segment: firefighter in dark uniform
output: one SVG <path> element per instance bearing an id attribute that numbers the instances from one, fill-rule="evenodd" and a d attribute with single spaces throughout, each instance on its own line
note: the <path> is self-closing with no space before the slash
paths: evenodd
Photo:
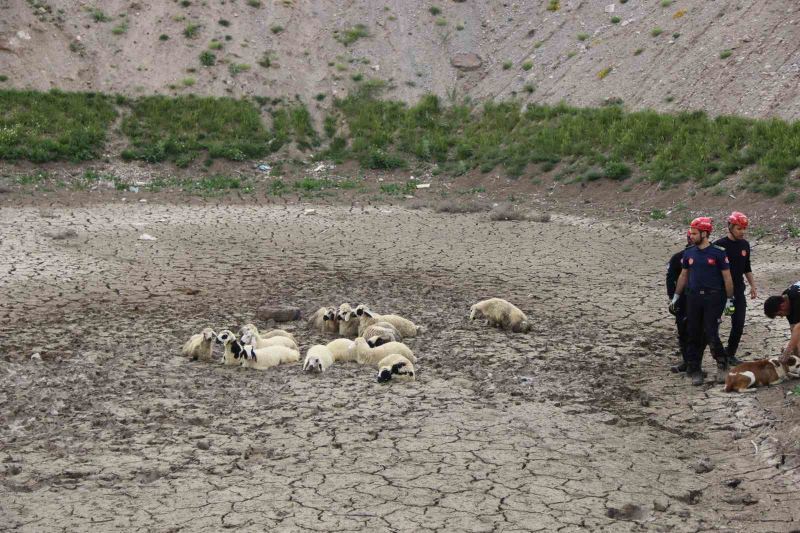
<path id="1" fill-rule="evenodd" d="M 782 357 L 786 357 L 792 355 L 800 356 L 800 280 L 788 288 L 779 296 L 771 296 L 767 298 L 764 304 L 764 311 L 766 316 L 772 319 L 778 316 L 786 317 L 790 327 L 790 341 L 782 353 Z"/>
<path id="2" fill-rule="evenodd" d="M 735 311 L 731 317 L 731 328 L 726 351 L 729 366 L 736 366 L 742 362 L 735 357 L 737 352 L 744 328 L 747 305 L 744 278 L 746 278 L 750 288 L 750 295 L 751 299 L 757 298 L 757 291 L 750 264 L 750 246 L 744 235 L 749 223 L 747 216 L 740 212 L 734 212 L 727 218 L 728 232 L 726 237 L 721 238 L 714 242 L 714 245 L 724 248 L 729 261 L 730 271 L 734 286 L 734 299 Z"/>
<path id="3" fill-rule="evenodd" d="M 687 326 L 689 338 L 687 349 L 687 374 L 692 380 L 693 385 L 702 385 L 704 380 L 701 366 L 702 360 L 702 341 L 704 332 L 712 354 L 717 363 L 717 382 L 723 382 L 728 369 L 726 352 L 719 338 L 719 326 L 722 314 L 731 315 L 735 310 L 733 302 L 733 284 L 730 273 L 728 259 L 724 249 L 712 245 L 708 240 L 713 228 L 711 218 L 707 217 L 698 217 L 691 222 L 690 230 L 693 246 L 685 250 L 682 259 L 682 270 L 677 282 L 671 305 L 672 309 L 687 288 Z"/>
<path id="4" fill-rule="evenodd" d="M 675 304 L 670 306 L 670 313 L 675 316 L 676 326 L 678 334 L 678 343 L 682 359 L 679 364 L 671 366 L 670 369 L 673 373 L 685 372 L 687 365 L 687 356 L 688 336 L 686 308 L 686 294 L 679 297 Z M 692 246 L 691 235 L 687 230 L 687 243 L 684 249 L 676 253 L 670 258 L 667 269 L 666 278 L 666 287 L 669 300 L 673 298 L 678 279 L 682 270 L 681 263 L 685 249 Z M 706 344 L 703 340 L 701 354 L 704 349 Z"/>

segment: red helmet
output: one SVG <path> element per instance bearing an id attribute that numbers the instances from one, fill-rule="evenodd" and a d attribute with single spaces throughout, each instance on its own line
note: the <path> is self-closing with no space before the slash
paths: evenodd
<path id="1" fill-rule="evenodd" d="M 691 221 L 690 227 L 698 230 L 699 231 L 704 231 L 710 234 L 713 230 L 712 221 L 712 217 L 698 217 Z"/>
<path id="2" fill-rule="evenodd" d="M 748 217 L 744 214 L 735 210 L 727 219 L 728 225 L 737 225 L 744 229 L 748 227 L 749 222 Z"/>

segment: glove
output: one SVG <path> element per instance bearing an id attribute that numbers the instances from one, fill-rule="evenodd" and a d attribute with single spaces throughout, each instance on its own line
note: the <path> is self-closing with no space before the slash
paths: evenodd
<path id="1" fill-rule="evenodd" d="M 676 315 L 677 311 L 677 303 L 679 299 L 679 295 L 678 294 L 674 294 L 672 299 L 669 305 L 669 310 L 670 314 L 675 315 Z"/>
<path id="2" fill-rule="evenodd" d="M 728 298 L 724 309 L 724 315 L 727 316 L 731 316 L 734 314 L 735 310 L 734 299 L 732 298 Z"/>

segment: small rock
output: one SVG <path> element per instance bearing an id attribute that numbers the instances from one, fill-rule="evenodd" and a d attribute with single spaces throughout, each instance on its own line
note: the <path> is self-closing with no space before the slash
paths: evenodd
<path id="1" fill-rule="evenodd" d="M 610 4 L 605 7 L 605 12 L 608 13 L 614 13 L 615 11 L 615 4 Z"/>
<path id="2" fill-rule="evenodd" d="M 210 443 L 207 439 L 202 439 L 197 442 L 197 448 L 201 449 L 202 450 L 208 450 L 210 447 Z"/>
<path id="3" fill-rule="evenodd" d="M 627 520 L 637 520 L 643 518 L 643 509 L 638 505 L 631 503 L 627 503 L 620 509 L 612 507 L 607 508 L 606 514 L 609 518 Z"/>
<path id="4" fill-rule="evenodd" d="M 70 238 L 74 238 L 78 236 L 78 233 L 74 229 L 68 228 L 70 229 L 63 229 L 52 232 L 45 233 L 45 235 L 54 240 L 62 240 Z"/>
<path id="5" fill-rule="evenodd" d="M 140 235 L 138 239 L 138 240 L 147 241 L 155 241 L 158 239 L 150 235 L 146 233 Z"/>
<path id="6" fill-rule="evenodd" d="M 656 498 L 653 502 L 653 507 L 655 511 L 665 512 L 669 506 L 669 501 L 665 498 Z"/>
<path id="7" fill-rule="evenodd" d="M 264 163 L 257 165 L 257 169 L 263 172 L 270 172 L 271 170 L 271 166 L 267 164 L 262 164 Z"/>
<path id="8" fill-rule="evenodd" d="M 142 203 L 147 203 L 147 200 L 143 198 L 144 199 L 140 199 L 139 202 Z"/>
<path id="9" fill-rule="evenodd" d="M 644 407 L 649 407 L 651 402 L 650 395 L 646 392 L 641 390 L 640 395 L 640 405 Z"/>
<path id="10" fill-rule="evenodd" d="M 710 472 L 715 468 L 710 458 L 703 458 L 694 465 L 694 469 L 695 473 L 700 474 Z"/>
<path id="11" fill-rule="evenodd" d="M 727 480 L 723 483 L 727 486 L 731 488 L 736 488 L 742 483 L 742 479 L 738 478 L 734 478 Z"/>
<path id="12" fill-rule="evenodd" d="M 12 190 L 8 187 L 1 185 L 0 186 L 0 194 L 4 194 L 12 192 Z"/>
<path id="13" fill-rule="evenodd" d="M 746 493 L 744 494 L 740 494 L 728 496 L 723 497 L 722 500 L 726 503 L 734 505 L 752 505 L 758 503 L 759 500 L 750 494 Z"/>
<path id="14" fill-rule="evenodd" d="M 41 362 L 42 360 L 40 353 L 36 352 L 37 353 L 33 353 L 30 358 L 31 360 L 32 361 Z"/>
<path id="15" fill-rule="evenodd" d="M 691 489 L 677 498 L 679 500 L 690 505 L 695 505 L 700 501 L 703 491 L 701 490 Z"/>
<path id="16" fill-rule="evenodd" d="M 417 184 L 416 187 L 418 189 L 425 189 L 430 188 L 431 184 L 429 183 L 427 184 Z"/>
<path id="17" fill-rule="evenodd" d="M 470 71 L 479 69 L 482 65 L 482 59 L 476 53 L 460 53 L 451 57 L 451 65 L 456 68 L 463 71 Z"/>
<path id="18" fill-rule="evenodd" d="M 303 213 L 305 215 L 309 215 L 314 214 L 316 213 L 316 209 L 314 209 L 308 208 L 310 209 L 305 209 Z"/>
<path id="19" fill-rule="evenodd" d="M 299 308 L 290 307 L 280 308 L 266 305 L 259 308 L 256 313 L 256 317 L 260 320 L 264 321 L 273 320 L 276 322 L 286 322 L 299 320 L 301 316 L 301 312 Z"/>
<path id="20" fill-rule="evenodd" d="M 131 186 L 128 188 L 129 192 L 136 193 L 138 193 L 140 189 L 138 186 Z"/>
<path id="21" fill-rule="evenodd" d="M 21 465 L 12 463 L 6 467 L 6 472 L 10 475 L 16 475 L 22 472 L 22 469 Z"/>

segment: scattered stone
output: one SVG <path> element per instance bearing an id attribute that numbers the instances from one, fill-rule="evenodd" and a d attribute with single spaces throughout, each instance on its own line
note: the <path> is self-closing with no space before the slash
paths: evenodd
<path id="1" fill-rule="evenodd" d="M 8 187 L 1 185 L 0 186 L 0 194 L 4 194 L 12 192 L 12 191 L 13 190 Z"/>
<path id="2" fill-rule="evenodd" d="M 607 508 L 606 514 L 609 518 L 625 520 L 638 520 L 642 518 L 644 514 L 643 509 L 638 505 L 631 503 L 627 503 L 620 509 L 612 507 Z"/>
<path id="3" fill-rule="evenodd" d="M 605 12 L 610 14 L 615 12 L 615 4 L 610 4 L 605 7 Z"/>
<path id="4" fill-rule="evenodd" d="M 649 394 L 645 391 L 640 391 L 640 405 L 644 407 L 649 407 L 651 403 L 651 399 Z"/>
<path id="5" fill-rule="evenodd" d="M 299 320 L 301 316 L 301 312 L 299 308 L 290 307 L 286 308 L 282 308 L 265 305 L 259 308 L 256 313 L 256 317 L 260 320 L 267 321 L 271 319 L 277 322 L 286 322 Z"/>
<path id="6" fill-rule="evenodd" d="M 694 505 L 700 502 L 703 491 L 698 489 L 691 489 L 676 498 L 679 500 L 690 505 Z"/>
<path id="7" fill-rule="evenodd" d="M 710 458 L 703 458 L 694 465 L 694 469 L 695 473 L 700 474 L 711 472 L 715 468 Z"/>
<path id="8" fill-rule="evenodd" d="M 734 505 L 752 505 L 758 503 L 759 500 L 750 494 L 745 492 L 744 494 L 740 494 L 728 496 L 723 497 L 722 500 L 726 503 Z"/>
<path id="9" fill-rule="evenodd" d="M 416 187 L 418 189 L 425 189 L 430 188 L 431 184 L 429 183 L 427 184 L 417 184 Z"/>
<path id="10" fill-rule="evenodd" d="M 738 478 L 734 478 L 727 480 L 723 483 L 727 486 L 731 488 L 736 488 L 742 483 L 742 479 Z"/>
<path id="11" fill-rule="evenodd" d="M 197 448 L 201 449 L 202 450 L 209 450 L 210 448 L 210 443 L 207 439 L 202 439 L 197 442 Z"/>
<path id="12" fill-rule="evenodd" d="M 316 209 L 308 208 L 309 209 L 305 209 L 303 213 L 305 215 L 311 215 L 316 213 Z"/>
<path id="13" fill-rule="evenodd" d="M 147 203 L 147 200 L 145 199 L 140 199 L 139 202 L 142 203 Z"/>
<path id="14" fill-rule="evenodd" d="M 158 239 L 146 233 L 143 234 L 138 237 L 138 240 L 147 241 L 155 241 Z"/>
<path id="15" fill-rule="evenodd" d="M 669 506 L 669 501 L 665 498 L 656 498 L 653 502 L 653 507 L 655 511 L 661 512 L 665 512 Z"/>
<path id="16" fill-rule="evenodd" d="M 267 164 L 263 163 L 256 166 L 256 167 L 259 171 L 266 172 L 270 172 L 271 170 L 271 166 Z"/>
<path id="17" fill-rule="evenodd" d="M 42 361 L 42 358 L 40 353 L 38 352 L 34 353 L 30 356 L 31 361 L 40 362 Z"/>
<path id="18" fill-rule="evenodd" d="M 78 236 L 78 232 L 73 229 L 69 228 L 70 229 L 63 229 L 52 232 L 49 232 L 44 235 L 54 240 L 62 240 L 70 238 L 74 238 Z"/>
<path id="19" fill-rule="evenodd" d="M 136 193 L 138 193 L 140 189 L 138 186 L 131 186 L 128 188 L 129 192 Z"/>
<path id="20" fill-rule="evenodd" d="M 463 71 L 470 71 L 479 69 L 482 65 L 482 59 L 476 53 L 460 53 L 451 57 L 451 65 L 456 68 Z"/>
<path id="21" fill-rule="evenodd" d="M 10 475 L 16 475 L 22 472 L 22 466 L 18 464 L 13 464 L 13 463 L 8 465 L 5 469 L 7 474 Z"/>

